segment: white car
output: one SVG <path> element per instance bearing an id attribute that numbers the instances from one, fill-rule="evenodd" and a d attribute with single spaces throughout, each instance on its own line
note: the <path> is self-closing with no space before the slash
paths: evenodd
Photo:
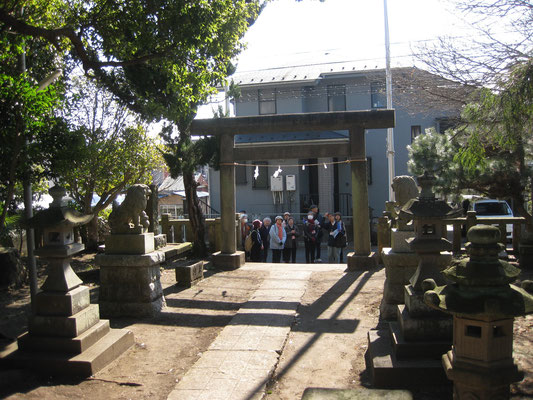
<path id="1" fill-rule="evenodd" d="M 512 217 L 514 216 L 510 206 L 506 201 L 503 200 L 487 199 L 485 200 L 478 200 L 472 203 L 469 208 L 476 212 L 476 217 L 488 218 L 492 218 L 496 219 L 499 218 Z M 508 241 L 512 241 L 513 224 L 506 224 L 506 232 Z"/>

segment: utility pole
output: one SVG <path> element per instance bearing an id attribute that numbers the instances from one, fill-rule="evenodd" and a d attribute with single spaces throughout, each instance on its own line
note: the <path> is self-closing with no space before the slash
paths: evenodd
<path id="1" fill-rule="evenodd" d="M 392 78 L 390 64 L 390 47 L 389 28 L 388 19 L 387 0 L 384 0 L 384 16 L 385 38 L 386 62 L 386 87 L 387 109 L 392 109 Z M 394 193 L 392 189 L 392 182 L 395 175 L 395 158 L 394 133 L 393 128 L 387 128 L 387 149 L 388 171 L 389 201 L 394 201 Z"/>

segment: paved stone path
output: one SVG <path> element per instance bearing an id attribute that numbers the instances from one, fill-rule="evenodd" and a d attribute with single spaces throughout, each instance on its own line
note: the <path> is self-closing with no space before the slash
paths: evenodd
<path id="1" fill-rule="evenodd" d="M 251 297 L 226 326 L 209 348 L 181 380 L 170 394 L 168 400 L 253 400 L 262 398 L 266 384 L 274 371 L 293 323 L 297 308 L 304 294 L 312 272 L 320 271 L 343 270 L 347 267 L 341 264 L 271 264 L 247 263 L 242 269 L 268 270 L 270 274 Z"/>

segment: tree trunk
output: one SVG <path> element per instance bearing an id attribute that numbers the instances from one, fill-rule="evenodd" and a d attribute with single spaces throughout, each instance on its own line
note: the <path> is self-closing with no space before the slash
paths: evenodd
<path id="1" fill-rule="evenodd" d="M 99 238 L 98 229 L 98 217 L 96 214 L 86 226 L 87 231 L 87 235 L 86 250 L 92 251 L 96 251 L 98 247 Z"/>
<path id="2" fill-rule="evenodd" d="M 205 237 L 205 221 L 196 192 L 197 184 L 194 179 L 194 173 L 183 172 L 183 177 L 187 202 L 189 218 L 193 234 L 193 247 L 192 251 L 195 256 L 204 257 L 208 255 L 207 247 L 204 239 Z"/>

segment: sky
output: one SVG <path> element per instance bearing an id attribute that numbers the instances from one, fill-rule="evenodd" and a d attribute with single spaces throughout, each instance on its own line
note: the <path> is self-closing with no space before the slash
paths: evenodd
<path id="1" fill-rule="evenodd" d="M 361 61 L 370 68 L 385 68 L 384 0 L 305 0 L 298 2 L 294 0 L 273 0 L 266 7 L 244 37 L 247 48 L 237 58 L 237 73 L 278 67 L 340 61 Z M 418 45 L 436 40 L 440 36 L 450 36 L 465 39 L 472 35 L 472 28 L 455 11 L 448 0 L 388 0 L 388 12 L 391 58 L 391 67 L 416 65 L 416 61 L 412 55 Z M 198 118 L 210 118 L 217 103 L 201 107 Z"/>

